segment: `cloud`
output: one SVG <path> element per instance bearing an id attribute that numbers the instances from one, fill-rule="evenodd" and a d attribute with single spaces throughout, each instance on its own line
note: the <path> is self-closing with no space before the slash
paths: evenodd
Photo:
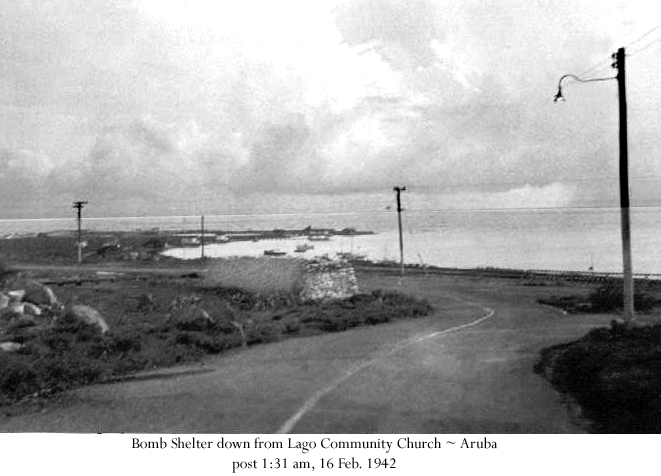
<path id="1" fill-rule="evenodd" d="M 530 2 L 523 0 L 492 1 L 380 0 L 207 2 L 171 0 L 44 0 L 37 2 L 4 2 L 0 7 L 4 23 L 0 99 L 4 105 L 0 135 L 7 195 L 26 197 L 49 193 L 64 203 L 74 196 L 90 197 L 116 214 L 128 209 L 192 209 L 228 196 L 245 208 L 252 199 L 258 208 L 281 197 L 359 196 L 389 192 L 394 183 L 403 183 L 429 193 L 506 203 L 510 198 L 552 204 L 563 192 L 575 203 L 611 203 L 609 181 L 617 178 L 617 101 L 614 83 L 567 84 L 565 105 L 550 102 L 560 74 L 585 71 L 597 61 L 603 63 L 591 74 L 612 75 L 608 57 L 624 33 L 646 31 L 639 19 L 653 16 L 645 2 L 591 1 Z M 653 204 L 655 193 L 650 176 L 661 176 L 657 159 L 661 136 L 654 82 L 661 68 L 642 54 L 630 59 L 631 168 L 637 199 Z M 14 201 L 29 210 L 29 199 Z"/>

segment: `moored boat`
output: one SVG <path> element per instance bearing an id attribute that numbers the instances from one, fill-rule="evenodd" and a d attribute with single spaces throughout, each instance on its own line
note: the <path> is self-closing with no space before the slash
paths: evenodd
<path id="1" fill-rule="evenodd" d="M 314 246 L 307 243 L 305 243 L 303 244 L 297 245 L 294 251 L 298 253 L 306 252 L 306 251 L 314 249 Z"/>

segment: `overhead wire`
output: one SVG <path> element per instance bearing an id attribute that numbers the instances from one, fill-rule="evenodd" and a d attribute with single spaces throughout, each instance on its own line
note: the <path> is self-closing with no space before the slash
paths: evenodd
<path id="1" fill-rule="evenodd" d="M 661 40 L 661 36 L 659 36 L 646 44 L 642 47 L 628 54 L 627 56 L 632 57 L 637 55 L 648 49 L 650 47 Z"/>
<path id="2" fill-rule="evenodd" d="M 593 74 L 603 67 L 607 66 L 611 69 L 613 59 L 610 57 L 599 60 L 587 69 L 581 72 L 578 76 L 583 77 Z M 629 49 L 654 33 L 661 30 L 661 24 L 659 24 L 644 33 L 635 39 L 625 44 L 624 48 Z M 627 56 L 632 56 L 646 49 L 657 41 L 661 40 L 661 36 L 660 36 L 644 47 L 631 53 L 627 53 Z"/>
<path id="3" fill-rule="evenodd" d="M 636 39 L 628 43 L 625 47 L 626 48 L 630 48 L 634 45 L 650 35 L 661 28 L 661 24 L 659 24 L 652 28 Z"/>

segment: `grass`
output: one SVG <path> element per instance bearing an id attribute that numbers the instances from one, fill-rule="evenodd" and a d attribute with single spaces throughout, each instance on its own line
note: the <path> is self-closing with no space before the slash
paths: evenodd
<path id="1" fill-rule="evenodd" d="M 544 375 L 559 391 L 570 394 L 580 403 L 584 413 L 593 423 L 593 431 L 603 433 L 661 433 L 661 352 L 661 324 L 628 329 L 623 326 L 596 329 L 576 341 L 544 349 L 534 371 Z"/>
<path id="2" fill-rule="evenodd" d="M 286 292 L 261 293 L 189 283 L 184 280 L 161 279 L 148 281 L 134 281 L 63 286 L 54 290 L 63 302 L 89 304 L 98 309 L 110 326 L 110 331 L 103 335 L 89 327 L 64 320 L 46 330 L 35 332 L 35 327 L 21 327 L 2 337 L 0 341 L 11 340 L 25 345 L 19 352 L 0 354 L 0 405 L 7 405 L 27 397 L 46 396 L 77 386 L 121 378 L 134 372 L 199 360 L 207 355 L 217 354 L 233 348 L 271 342 L 292 337 L 339 331 L 358 326 L 377 324 L 399 318 L 411 318 L 427 314 L 432 309 L 428 303 L 395 292 L 379 291 L 355 296 L 347 300 L 299 304 Z"/>
<path id="3" fill-rule="evenodd" d="M 8 239 L 0 239 L 0 257 L 9 262 L 20 262 L 58 264 L 75 264 L 77 259 L 76 235 L 73 230 L 60 235 L 51 235 L 40 233 L 33 236 L 21 236 Z M 120 242 L 125 249 L 131 249 L 136 251 L 147 250 L 160 250 L 164 245 L 164 238 L 152 232 L 97 232 L 83 231 L 83 240 L 88 244 L 84 249 L 85 263 L 109 261 L 116 261 L 121 259 L 122 252 L 107 247 L 107 243 Z"/>

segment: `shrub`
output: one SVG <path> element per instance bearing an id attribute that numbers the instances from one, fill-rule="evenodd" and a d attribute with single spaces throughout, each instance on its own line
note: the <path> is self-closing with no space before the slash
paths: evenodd
<path id="1" fill-rule="evenodd" d="M 591 304 L 591 308 L 593 312 L 612 312 L 623 309 L 623 288 L 622 284 L 610 283 L 599 288 L 588 297 Z M 635 292 L 634 297 L 634 306 L 635 310 L 643 312 L 650 311 L 657 302 L 654 298 L 642 292 Z"/>
<path id="2" fill-rule="evenodd" d="M 17 355 L 4 355 L 0 362 L 0 404 L 6 404 L 21 397 L 38 391 L 40 387 L 35 369 L 23 356 Z"/>
<path id="3" fill-rule="evenodd" d="M 539 360 L 535 366 L 535 371 L 546 376 L 557 389 L 570 394 L 581 404 L 584 414 L 593 420 L 593 430 L 598 432 L 657 433 L 661 430 L 661 415 L 658 410 L 661 403 L 661 350 L 661 325 L 636 328 L 616 327 L 595 329 L 579 340 L 543 349 Z"/>

